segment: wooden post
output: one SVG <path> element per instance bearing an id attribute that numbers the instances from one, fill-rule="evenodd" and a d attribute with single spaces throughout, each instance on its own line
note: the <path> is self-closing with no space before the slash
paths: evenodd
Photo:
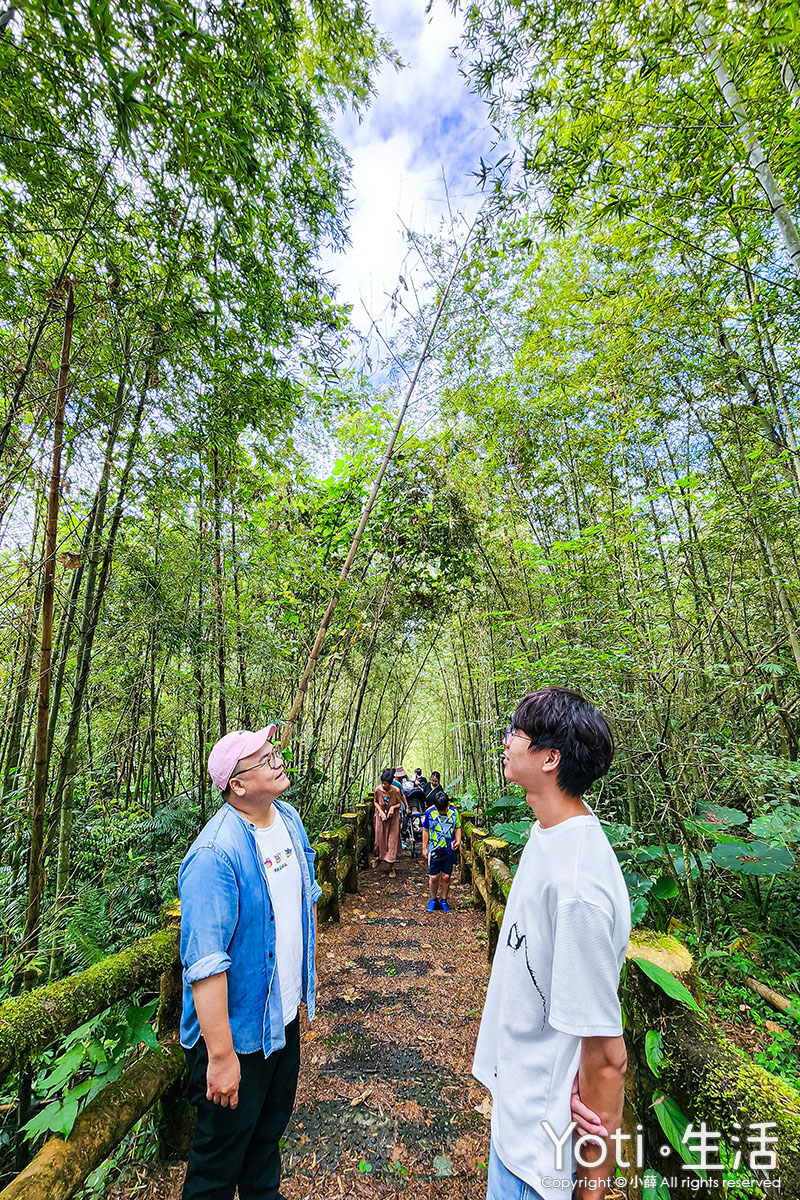
<path id="1" fill-rule="evenodd" d="M 472 881 L 472 862 L 471 839 L 473 825 L 468 821 L 462 823 L 462 842 L 460 854 L 460 879 L 462 884 L 471 885 Z"/>
<path id="2" fill-rule="evenodd" d="M 472 827 L 470 840 L 471 844 L 471 866 L 473 903 L 477 908 L 486 904 L 484 869 L 482 863 L 483 842 L 487 836 L 488 831 Z"/>
<path id="3" fill-rule="evenodd" d="M 367 811 L 365 823 L 365 832 L 367 839 L 367 852 L 368 862 L 373 853 L 375 844 L 375 829 L 374 825 L 375 819 L 374 796 L 370 794 L 364 797 L 364 803 L 367 807 Z"/>
<path id="4" fill-rule="evenodd" d="M 155 1123 L 158 1140 L 158 1156 L 161 1161 L 187 1160 L 197 1115 L 188 1100 L 186 1088 L 186 1073 L 184 1069 L 158 1101 Z M 162 973 L 160 985 L 160 1000 L 157 1018 L 157 1035 L 161 1042 L 178 1032 L 182 1010 L 182 964 L 178 958 L 170 969 Z M 162 927 L 172 932 L 178 939 L 180 927 L 180 906 L 177 900 L 165 907 L 162 916 Z"/>
<path id="5" fill-rule="evenodd" d="M 357 848 L 358 868 L 362 870 L 369 868 L 369 857 L 373 842 L 372 823 L 373 803 L 370 798 L 366 798 L 357 805 L 356 810 L 358 817 Z"/>
<path id="6" fill-rule="evenodd" d="M 348 856 L 352 856 L 352 864 L 344 880 L 344 892 L 350 894 L 358 894 L 358 826 L 359 818 L 357 812 L 343 813 L 341 818 L 343 827 L 347 830 L 347 850 Z"/>
<path id="7" fill-rule="evenodd" d="M 328 832 L 320 833 L 319 838 L 320 844 L 328 847 L 327 864 L 327 869 L 323 885 L 323 891 L 325 891 L 325 882 L 330 886 L 330 894 L 327 898 L 326 913 L 327 920 L 334 922 L 339 922 L 339 886 L 337 874 L 338 863 L 339 835 L 338 831 Z"/>
<path id="8" fill-rule="evenodd" d="M 497 945 L 499 929 L 505 906 L 505 897 L 501 889 L 501 866 L 508 867 L 510 852 L 510 844 L 498 838 L 486 837 L 483 841 L 485 873 L 488 898 L 486 925 L 488 940 L 487 953 L 491 962 Z M 494 867 L 493 859 L 498 864 L 497 871 Z"/>

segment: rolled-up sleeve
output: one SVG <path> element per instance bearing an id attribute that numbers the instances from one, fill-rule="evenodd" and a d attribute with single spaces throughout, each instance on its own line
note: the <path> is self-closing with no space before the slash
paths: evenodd
<path id="1" fill-rule="evenodd" d="M 232 865 L 225 855 L 212 846 L 198 848 L 183 864 L 179 872 L 178 883 L 181 906 L 181 959 L 184 970 L 184 981 L 190 984 L 227 971 L 231 963 L 228 951 L 239 917 L 239 891 Z"/>

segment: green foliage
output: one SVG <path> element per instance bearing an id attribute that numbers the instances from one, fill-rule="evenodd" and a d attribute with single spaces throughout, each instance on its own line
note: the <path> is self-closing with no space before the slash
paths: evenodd
<path id="1" fill-rule="evenodd" d="M 662 1036 L 658 1031 L 652 1030 L 648 1030 L 645 1035 L 645 1053 L 648 1066 L 655 1076 L 660 1075 L 664 1057 L 663 1040 Z"/>
<path id="2" fill-rule="evenodd" d="M 643 1200 L 670 1200 L 670 1193 L 664 1177 L 659 1173 L 651 1168 L 646 1168 L 642 1180 L 642 1188 Z"/>
<path id="3" fill-rule="evenodd" d="M 516 846 L 523 846 L 528 840 L 533 825 L 533 821 L 517 821 L 515 822 L 503 822 L 494 824 L 492 832 L 494 837 L 502 839 Z"/>
<path id="4" fill-rule="evenodd" d="M 662 1091 L 657 1091 L 653 1097 L 653 1109 L 660 1125 L 673 1149 L 678 1153 L 685 1163 L 690 1164 L 703 1179 L 707 1173 L 696 1166 L 700 1161 L 699 1153 L 684 1139 L 690 1123 L 677 1103 L 669 1096 Z"/>
<path id="5" fill-rule="evenodd" d="M 27 1140 L 35 1141 L 43 1134 L 57 1134 L 67 1138 L 82 1106 L 89 1102 L 103 1087 L 119 1078 L 128 1054 L 140 1044 L 156 1050 L 158 1045 L 155 1033 L 150 1023 L 158 1004 L 157 998 L 141 1006 L 127 1005 L 121 1018 L 110 1020 L 107 1012 L 77 1029 L 65 1039 L 54 1066 L 44 1068 L 37 1078 L 34 1091 L 42 1103 L 40 1111 L 23 1126 Z"/>
<path id="6" fill-rule="evenodd" d="M 735 809 L 721 806 L 706 800 L 698 806 L 697 819 L 702 825 L 715 829 L 726 829 L 747 823 L 747 815 Z"/>
<path id="7" fill-rule="evenodd" d="M 699 1005 L 687 988 L 671 973 L 658 965 L 640 957 L 634 957 L 633 960 L 642 972 L 650 978 L 663 991 L 673 999 L 698 1012 L 702 1011 Z"/>
<path id="8" fill-rule="evenodd" d="M 715 863 L 739 874 L 759 876 L 773 876 L 793 869 L 794 857 L 789 851 L 782 847 L 768 844 L 754 840 L 750 842 L 729 842 L 716 845 L 711 852 L 712 859 Z"/>
<path id="9" fill-rule="evenodd" d="M 772 844 L 782 845 L 786 847 L 800 843 L 800 809 L 787 805 L 778 805 L 770 811 L 750 822 L 749 830 L 756 837 Z"/>

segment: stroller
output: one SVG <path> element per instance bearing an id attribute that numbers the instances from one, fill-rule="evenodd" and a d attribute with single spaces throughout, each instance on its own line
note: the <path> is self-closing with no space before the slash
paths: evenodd
<path id="1" fill-rule="evenodd" d="M 422 788 L 413 788 L 406 798 L 409 811 L 404 812 L 401 831 L 404 844 L 410 851 L 412 859 L 421 856 L 422 840 L 422 819 L 426 806 L 424 793 Z"/>

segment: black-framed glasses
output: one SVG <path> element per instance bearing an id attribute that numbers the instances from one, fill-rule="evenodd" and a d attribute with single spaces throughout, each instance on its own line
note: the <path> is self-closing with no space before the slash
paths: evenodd
<path id="1" fill-rule="evenodd" d="M 267 765 L 272 769 L 276 769 L 279 763 L 282 763 L 283 759 L 281 748 L 274 748 L 262 755 L 256 764 L 248 768 L 234 770 L 230 778 L 236 777 L 253 770 Z"/>

